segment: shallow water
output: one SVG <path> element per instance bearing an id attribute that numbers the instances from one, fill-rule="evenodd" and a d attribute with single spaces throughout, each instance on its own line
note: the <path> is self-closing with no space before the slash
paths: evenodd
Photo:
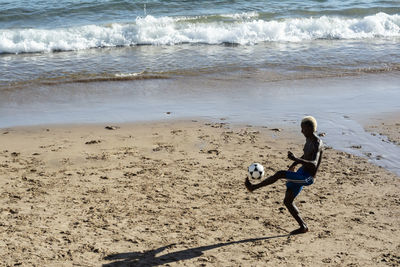
<path id="1" fill-rule="evenodd" d="M 400 175 L 400 148 L 395 145 L 365 131 L 359 121 L 379 113 L 400 111 L 400 75 L 396 72 L 388 74 L 372 74 L 354 77 L 294 80 L 273 82 L 266 82 L 254 75 L 217 76 L 168 79 L 159 79 L 117 82 L 81 83 L 63 84 L 56 86 L 43 86 L 18 91 L 13 90 L 2 93 L 0 99 L 1 128 L 19 125 L 29 125 L 67 123 L 121 122 L 200 117 L 205 119 L 218 120 L 223 117 L 227 122 L 263 125 L 285 124 L 296 126 L 301 118 L 306 115 L 314 115 L 319 122 L 319 131 L 327 133 L 324 140 L 328 146 L 357 155 L 368 157 L 371 161 Z"/>
<path id="2" fill-rule="evenodd" d="M 347 117 L 340 118 L 336 117 L 331 117 L 323 121 L 321 127 L 329 132 L 329 136 L 327 136 L 326 141 L 329 145 L 351 154 L 363 157 L 367 157 L 368 159 L 378 165 L 390 170 L 400 176 L 400 147 L 388 141 L 386 137 L 369 133 L 365 131 L 363 127 L 359 122 Z"/>

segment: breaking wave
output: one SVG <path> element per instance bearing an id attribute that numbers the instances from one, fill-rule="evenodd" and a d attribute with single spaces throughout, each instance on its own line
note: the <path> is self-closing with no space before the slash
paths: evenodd
<path id="1" fill-rule="evenodd" d="M 225 44 L 252 45 L 263 42 L 299 42 L 320 39 L 336 40 L 381 38 L 400 37 L 400 14 L 389 15 L 385 13 L 379 13 L 361 18 L 348 18 L 329 16 L 323 16 L 316 18 L 294 18 L 270 21 L 259 19 L 257 13 L 221 15 L 234 20 L 223 20 L 207 19 L 207 17 L 161 17 L 157 18 L 152 16 L 138 17 L 133 23 L 115 23 L 107 25 L 90 25 L 75 27 L 48 29 L 0 29 L 0 53 L 4 54 L 13 53 L 35 53 L 80 50 L 94 48 L 145 45 L 175 45 L 184 43 L 195 44 Z"/>

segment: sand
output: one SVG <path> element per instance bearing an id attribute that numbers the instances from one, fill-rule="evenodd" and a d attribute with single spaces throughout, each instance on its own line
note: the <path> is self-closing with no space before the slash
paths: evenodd
<path id="1" fill-rule="evenodd" d="M 152 266 L 156 265 L 177 266 L 398 266 L 400 262 L 400 181 L 398 176 L 370 163 L 365 159 L 327 148 L 315 184 L 302 190 L 296 202 L 311 231 L 303 235 L 289 236 L 289 232 L 298 227 L 282 203 L 285 191 L 284 180 L 250 194 L 243 186 L 247 166 L 254 162 L 262 162 L 268 174 L 288 167 L 287 150 L 299 155 L 305 140 L 298 129 L 274 129 L 276 125 L 264 127 L 245 126 L 195 120 L 131 124 L 119 124 L 107 129 L 103 125 L 71 125 L 9 128 L 0 130 L 0 265 L 9 266 Z"/>
<path id="2" fill-rule="evenodd" d="M 388 138 L 387 139 L 387 140 L 397 145 L 400 145 L 400 113 L 388 113 L 390 114 L 385 114 L 384 119 L 380 115 L 379 117 L 372 120 L 366 121 L 364 123 L 366 130 L 372 133 L 373 134 L 378 134 Z"/>

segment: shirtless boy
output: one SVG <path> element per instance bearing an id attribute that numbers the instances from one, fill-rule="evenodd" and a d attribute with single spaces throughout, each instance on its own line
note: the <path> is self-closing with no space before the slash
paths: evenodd
<path id="1" fill-rule="evenodd" d="M 274 183 L 280 179 L 287 179 L 286 185 L 287 189 L 285 194 L 284 203 L 290 213 L 296 220 L 300 226 L 300 228 L 291 232 L 291 234 L 299 234 L 308 232 L 308 227 L 300 216 L 298 209 L 293 202 L 304 186 L 307 186 L 313 184 L 315 176 L 321 162 L 322 154 L 322 142 L 315 133 L 317 128 L 317 123 L 314 117 L 308 116 L 301 121 L 301 131 L 306 138 L 306 142 L 303 149 L 304 154 L 298 158 L 290 151 L 288 153 L 288 158 L 293 161 L 288 171 L 281 170 L 257 184 L 252 184 L 247 177 L 244 185 L 251 192 L 260 188 Z M 302 165 L 295 173 L 295 168 L 298 164 Z"/>

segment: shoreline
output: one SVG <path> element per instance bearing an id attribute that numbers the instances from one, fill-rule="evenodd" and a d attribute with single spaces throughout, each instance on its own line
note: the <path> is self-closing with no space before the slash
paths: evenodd
<path id="1" fill-rule="evenodd" d="M 86 123 L 119 123 L 141 121 L 156 121 L 171 117 L 181 119 L 196 117 L 217 119 L 223 117 L 235 123 L 245 123 L 260 124 L 273 120 L 277 122 L 295 120 L 299 115 L 319 113 L 321 118 L 347 116 L 358 118 L 367 118 L 377 113 L 392 112 L 400 112 L 400 107 L 395 100 L 400 97 L 399 92 L 400 77 L 397 72 L 380 74 L 368 74 L 346 77 L 329 77 L 318 79 L 300 79 L 269 82 L 263 80 L 261 73 L 237 73 L 225 77 L 223 73 L 215 76 L 185 77 L 163 80 L 147 80 L 61 84 L 0 91 L 0 112 L 2 116 L 0 128 L 23 125 Z"/>
<path id="2" fill-rule="evenodd" d="M 16 125 L 37 124 L 48 125 L 57 124 L 86 124 L 140 122 L 156 122 L 162 120 L 182 120 L 194 118 L 217 122 L 222 118 L 226 122 L 242 125 L 250 124 L 259 126 L 273 124 L 279 127 L 291 127 L 298 124 L 298 119 L 311 114 L 320 122 L 319 131 L 327 133 L 324 141 L 329 146 L 354 155 L 366 157 L 376 164 L 389 169 L 400 175 L 400 148 L 389 142 L 382 142 L 382 137 L 369 133 L 364 122 L 380 114 L 391 113 L 400 114 L 400 106 L 397 100 L 400 96 L 400 77 L 394 73 L 360 75 L 356 77 L 350 77 L 264 82 L 259 73 L 240 73 L 226 77 L 222 74 L 209 77 L 183 77 L 166 80 L 144 80 L 132 82 L 110 82 L 82 84 L 68 84 L 57 86 L 47 86 L 9 92 L 0 92 L 0 112 L 2 116 L 0 128 Z"/>
<path id="3" fill-rule="evenodd" d="M 106 124 L 57 127 L 16 128 L 0 137 L 4 147 L 0 154 L 2 165 L 0 171 L 1 192 L 0 235 L 1 256 L 5 264 L 40 265 L 71 264 L 112 266 L 116 264 L 150 265 L 165 264 L 185 266 L 202 264 L 219 265 L 248 265 L 306 264 L 310 266 L 325 264 L 372 264 L 379 266 L 398 263 L 398 240 L 393 240 L 399 233 L 399 209 L 393 209 L 398 203 L 399 177 L 358 157 L 332 149 L 326 149 L 320 171 L 313 186 L 305 188 L 296 201 L 301 213 L 311 230 L 308 234 L 288 237 L 287 233 L 296 228 L 296 224 L 282 204 L 285 189 L 284 181 L 251 194 L 244 189 L 243 181 L 249 163 L 259 161 L 265 166 L 267 175 L 288 166 L 286 151 L 291 150 L 296 154 L 300 154 L 304 139 L 299 131 L 282 127 L 280 131 L 273 128 L 273 124 L 263 127 L 197 120 L 135 124 L 115 124 L 118 128 L 110 130 L 105 129 Z"/>
<path id="4" fill-rule="evenodd" d="M 378 114 L 372 117 L 368 120 L 362 120 L 362 123 L 365 127 L 367 131 L 374 135 L 379 135 L 383 138 L 382 140 L 386 142 L 390 142 L 400 147 L 400 112 L 396 113 Z"/>
<path id="5" fill-rule="evenodd" d="M 360 118 L 361 117 L 350 118 L 346 116 L 338 121 L 332 121 L 330 117 L 326 121 L 317 119 L 319 123 L 318 132 L 327 147 L 348 153 L 354 156 L 359 156 L 369 160 L 373 164 L 380 166 L 400 176 L 399 157 L 400 148 L 399 120 L 400 112 L 390 113 L 381 113 Z M 231 119 L 223 117 L 219 118 L 192 117 L 190 118 L 174 118 L 174 115 L 166 111 L 164 119 L 130 122 L 102 123 L 97 122 L 87 123 L 50 124 L 19 126 L 0 128 L 0 134 L 7 134 L 11 131 L 20 130 L 34 131 L 40 129 L 48 129 L 46 128 L 61 129 L 72 128 L 72 129 L 95 128 L 100 129 L 107 125 L 119 125 L 118 128 L 123 127 L 144 127 L 145 125 L 162 124 L 178 124 L 192 122 L 214 123 L 234 125 L 234 127 L 243 127 L 250 126 L 275 129 L 284 129 L 290 132 L 297 133 L 297 125 L 295 120 L 268 123 L 269 126 L 249 123 L 234 123 Z"/>

